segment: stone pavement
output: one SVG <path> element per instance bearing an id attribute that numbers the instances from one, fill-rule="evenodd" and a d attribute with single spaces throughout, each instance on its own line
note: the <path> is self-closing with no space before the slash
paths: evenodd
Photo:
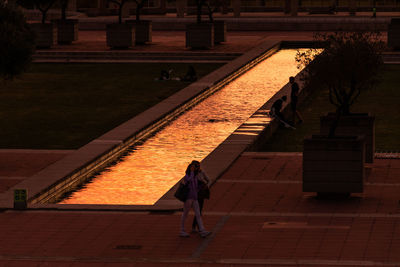
<path id="1" fill-rule="evenodd" d="M 400 231 L 399 190 L 400 160 L 388 159 L 377 159 L 373 165 L 368 166 L 365 193 L 356 195 L 346 200 L 318 200 L 311 194 L 301 193 L 301 154 L 245 153 L 238 159 L 212 188 L 212 199 L 206 202 L 204 216 L 206 227 L 214 232 L 209 238 L 203 239 L 194 235 L 187 239 L 177 237 L 181 212 L 171 213 L 123 212 L 30 210 L 21 212 L 9 210 L 0 211 L 0 266 L 252 266 L 256 265 L 273 266 L 400 266 L 400 240 L 397 236 Z M 3 150 L 0 154 L 0 193 L 67 155 L 68 151 L 51 152 L 47 151 Z M 231 32 L 228 36 L 229 43 L 217 46 L 213 51 L 243 53 L 266 40 L 312 40 L 312 32 Z M 134 48 L 130 51 L 167 52 L 186 52 L 183 32 L 157 32 L 153 32 L 153 44 Z M 58 46 L 49 51 L 109 51 L 105 44 L 105 33 L 97 31 L 81 31 L 80 40 L 71 46 Z"/>
<path id="2" fill-rule="evenodd" d="M 72 151 L 73 150 L 42 150 L 20 149 L 0 149 L 0 193 L 6 191 L 13 186 L 38 172 L 48 166 L 56 162 Z"/>
<path id="3" fill-rule="evenodd" d="M 0 213 L 0 266 L 230 266 L 400 266 L 400 208 L 399 204 L 400 186 L 398 179 L 400 175 L 400 159 L 375 159 L 375 163 L 368 165 L 364 194 L 353 194 L 350 199 L 317 199 L 313 193 L 301 193 L 302 153 L 248 153 L 243 154 L 212 187 L 210 200 L 205 202 L 204 219 L 206 228 L 214 232 L 210 237 L 203 239 L 194 233 L 188 238 L 178 237 L 181 212 L 172 213 L 124 212 L 30 210 L 26 211 L 7 210 Z"/>

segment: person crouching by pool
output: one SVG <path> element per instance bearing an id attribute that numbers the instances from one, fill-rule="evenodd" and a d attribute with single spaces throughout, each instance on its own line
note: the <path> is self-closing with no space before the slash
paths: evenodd
<path id="1" fill-rule="evenodd" d="M 195 214 L 199 229 L 199 233 L 201 237 L 205 237 L 211 234 L 211 232 L 205 230 L 201 216 L 199 204 L 198 199 L 198 180 L 197 175 L 199 171 L 196 167 L 196 163 L 191 162 L 187 168 L 185 177 L 184 178 L 183 183 L 188 185 L 189 189 L 188 196 L 184 203 L 183 212 L 181 219 L 181 228 L 180 237 L 189 237 L 189 234 L 185 230 L 185 222 L 189 212 L 192 207 Z"/>
<path id="2" fill-rule="evenodd" d="M 198 200 L 200 212 L 201 216 L 204 202 L 205 199 L 209 199 L 210 195 L 209 187 L 210 181 L 210 180 L 204 171 L 201 170 L 200 162 L 198 161 L 192 161 L 192 164 L 195 164 L 195 166 L 197 173 L 196 178 L 197 176 L 198 184 Z M 194 217 L 192 225 L 192 233 L 198 232 L 199 228 L 196 217 Z"/>

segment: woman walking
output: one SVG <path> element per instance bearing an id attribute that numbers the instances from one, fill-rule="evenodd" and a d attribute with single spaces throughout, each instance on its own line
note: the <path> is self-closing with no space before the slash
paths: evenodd
<path id="1" fill-rule="evenodd" d="M 197 171 L 197 175 L 196 175 L 198 182 L 198 187 L 199 185 L 198 192 L 198 200 L 200 213 L 202 216 L 202 212 L 204 201 L 204 199 L 209 199 L 209 194 L 210 194 L 209 190 L 209 186 L 210 180 L 206 174 L 201 170 L 200 162 L 196 161 L 192 161 L 193 164 L 195 164 L 195 170 Z M 194 217 L 192 225 L 192 233 L 199 231 L 199 228 L 196 217 Z"/>
<path id="2" fill-rule="evenodd" d="M 205 237 L 211 234 L 211 232 L 205 230 L 201 216 L 199 204 L 198 199 L 198 177 L 199 169 L 196 169 L 196 161 L 192 161 L 187 168 L 185 177 L 184 178 L 183 183 L 187 185 L 189 189 L 188 195 L 186 201 L 184 202 L 183 213 L 181 219 L 181 228 L 180 237 L 189 237 L 189 234 L 185 230 L 185 222 L 189 212 L 193 207 L 199 230 L 200 237 Z"/>

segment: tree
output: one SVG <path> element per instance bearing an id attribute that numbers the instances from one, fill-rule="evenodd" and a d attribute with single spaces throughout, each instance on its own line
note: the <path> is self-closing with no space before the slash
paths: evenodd
<path id="1" fill-rule="evenodd" d="M 341 115 L 350 115 L 350 108 L 355 102 L 362 92 L 376 86 L 379 80 L 379 73 L 380 69 L 383 64 L 381 54 L 384 48 L 384 43 L 379 32 L 334 32 L 336 33 L 318 34 L 315 39 L 318 43 L 322 44 L 323 50 L 319 55 L 317 49 L 311 49 L 304 52 L 297 52 L 296 59 L 300 66 L 306 67 L 304 71 L 303 79 L 306 84 L 316 84 L 329 90 L 329 100 L 336 108 L 336 119 L 330 128 L 329 137 L 333 137 Z"/>
<path id="2" fill-rule="evenodd" d="M 60 0 L 61 10 L 61 19 L 62 21 L 66 21 L 66 11 L 68 6 L 69 0 Z"/>
<path id="3" fill-rule="evenodd" d="M 131 0 L 108 0 L 108 1 L 117 5 L 118 7 L 118 23 L 121 24 L 122 24 L 122 11 L 125 4 L 129 1 Z"/>
<path id="4" fill-rule="evenodd" d="M 218 1 L 216 0 L 196 0 L 197 14 L 197 23 L 201 23 L 202 10 L 203 6 L 206 6 L 208 10 L 209 21 L 212 23 L 214 21 L 213 16 L 214 11 L 218 10 L 217 9 L 216 6 L 218 5 Z"/>
<path id="5" fill-rule="evenodd" d="M 197 23 L 201 23 L 201 19 L 202 11 L 203 6 L 207 4 L 209 2 L 206 0 L 195 0 L 196 5 L 197 9 Z"/>
<path id="6" fill-rule="evenodd" d="M 31 61 L 34 50 L 34 35 L 26 21 L 24 15 L 19 11 L 0 3 L 0 76 L 5 80 L 9 80 L 21 73 L 26 69 Z"/>
<path id="7" fill-rule="evenodd" d="M 148 0 L 134 0 L 134 1 L 136 4 L 136 21 L 139 22 L 140 20 L 140 16 L 142 9 L 143 8 L 145 3 Z"/>
<path id="8" fill-rule="evenodd" d="M 42 14 L 42 18 L 41 22 L 44 24 L 46 21 L 47 13 L 49 10 L 57 0 L 18 0 L 17 3 L 23 7 L 28 8 L 33 6 L 37 8 Z"/>
<path id="9" fill-rule="evenodd" d="M 214 1 L 206 1 L 205 0 L 204 5 L 206 5 L 208 10 L 209 21 L 212 23 L 214 22 L 213 15 L 214 12 L 218 10 L 217 5 L 218 7 L 221 3 L 217 0 L 212 0 Z"/>

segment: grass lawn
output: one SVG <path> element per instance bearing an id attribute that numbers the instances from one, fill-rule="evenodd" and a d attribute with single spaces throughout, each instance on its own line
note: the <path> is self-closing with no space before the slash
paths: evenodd
<path id="1" fill-rule="evenodd" d="M 375 143 L 376 150 L 400 150 L 400 91 L 399 87 L 400 81 L 400 65 L 385 65 L 382 75 L 382 83 L 375 89 L 362 93 L 355 104 L 351 109 L 352 112 L 369 112 L 375 115 Z M 265 143 L 263 147 L 258 150 L 262 151 L 303 151 L 303 140 L 305 136 L 319 133 L 319 121 L 320 115 L 330 112 L 335 111 L 335 107 L 329 103 L 327 90 L 318 90 L 311 95 L 299 108 L 300 113 L 304 116 L 304 123 L 296 126 L 296 130 L 280 127 L 276 132 L 272 138 Z"/>
<path id="2" fill-rule="evenodd" d="M 33 64 L 30 70 L 19 78 L 6 84 L 0 84 L 0 122 L 2 126 L 0 133 L 0 148 L 53 149 L 76 149 L 96 138 L 127 120 L 140 113 L 188 85 L 186 82 L 174 81 L 155 81 L 154 78 L 159 77 L 161 70 L 174 69 L 173 76 L 183 76 L 187 71 L 189 64 L 148 63 L 136 63 L 132 64 Z M 191 64 L 195 67 L 198 77 L 201 77 L 221 66 L 223 64 Z"/>

